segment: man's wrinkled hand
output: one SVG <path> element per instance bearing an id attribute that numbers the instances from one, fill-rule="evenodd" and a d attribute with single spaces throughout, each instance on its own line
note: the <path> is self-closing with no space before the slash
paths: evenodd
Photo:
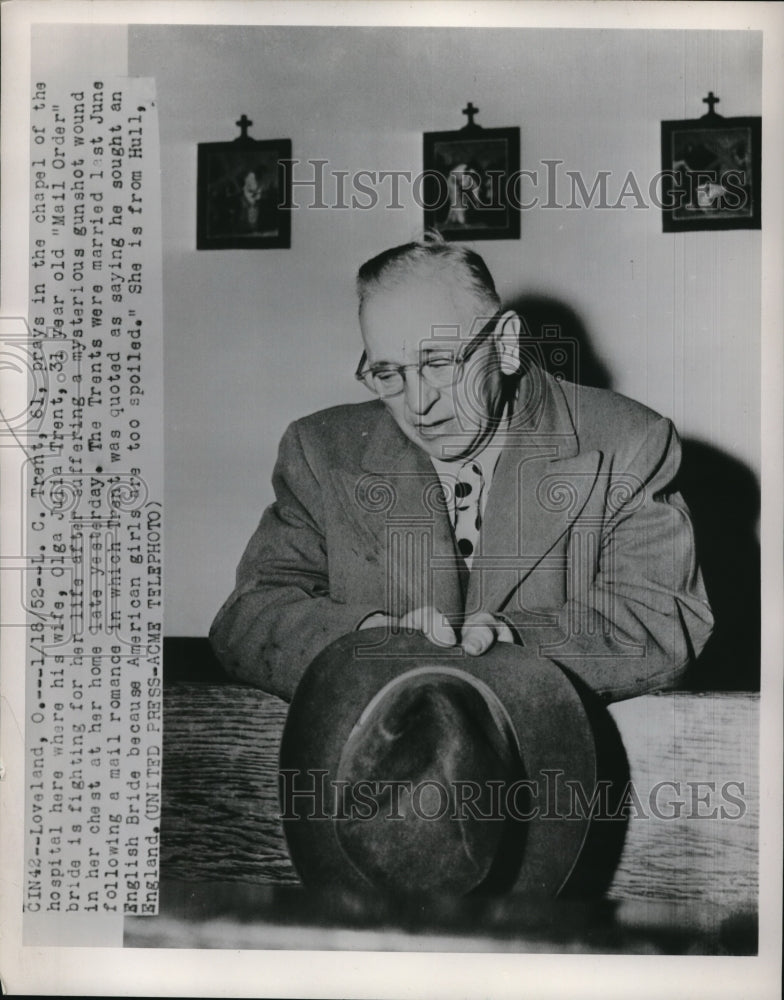
<path id="1" fill-rule="evenodd" d="M 422 632 L 434 645 L 445 647 L 450 647 L 455 645 L 457 641 L 457 635 L 443 613 L 433 606 L 423 606 L 401 617 L 399 621 L 401 628 L 413 630 Z"/>
<path id="2" fill-rule="evenodd" d="M 488 612 L 478 612 L 467 617 L 464 622 L 461 631 L 461 644 L 466 653 L 472 656 L 480 656 L 488 650 L 497 642 L 515 643 L 511 628 Z"/>
<path id="3" fill-rule="evenodd" d="M 422 606 L 397 619 L 383 613 L 371 615 L 360 624 L 359 629 L 364 629 L 381 626 L 390 627 L 394 626 L 401 630 L 422 632 L 433 644 L 443 647 L 450 647 L 456 645 L 458 641 L 457 634 L 444 615 L 434 606 Z M 460 644 L 467 654 L 473 656 L 482 655 L 497 642 L 515 643 L 511 628 L 488 612 L 478 612 L 467 617 L 462 626 Z"/>
<path id="4" fill-rule="evenodd" d="M 445 647 L 454 646 L 457 642 L 457 636 L 454 629 L 450 626 L 445 616 L 436 608 L 432 606 L 422 606 L 397 619 L 383 613 L 374 614 L 365 619 L 359 626 L 360 630 L 376 627 L 395 627 L 401 631 L 420 631 L 435 645 Z"/>

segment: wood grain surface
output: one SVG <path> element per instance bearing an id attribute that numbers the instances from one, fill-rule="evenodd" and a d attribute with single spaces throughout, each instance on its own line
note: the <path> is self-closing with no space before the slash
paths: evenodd
<path id="1" fill-rule="evenodd" d="M 644 810 L 642 816 L 632 807 L 624 848 L 608 897 L 616 899 L 650 899 L 709 902 L 734 907 L 756 905 L 758 886 L 759 752 L 758 725 L 759 695 L 739 693 L 685 694 L 681 693 L 641 697 L 609 706 L 627 751 L 632 781 Z M 658 818 L 650 808 L 651 791 L 663 780 L 674 784 L 662 787 L 658 795 L 659 812 L 668 818 Z"/>
<path id="2" fill-rule="evenodd" d="M 741 693 L 690 694 L 649 695 L 610 707 L 626 748 L 634 790 L 628 800 L 629 822 L 623 852 L 607 896 L 613 900 L 667 900 L 720 905 L 736 911 L 755 906 L 757 896 L 758 824 L 758 695 Z M 165 689 L 163 804 L 161 873 L 163 878 L 199 882 L 294 885 L 299 883 L 288 857 L 278 816 L 277 787 L 277 753 L 287 708 L 283 702 L 256 689 L 237 685 L 177 683 Z M 665 817 L 653 815 L 651 800 Z M 674 782 L 669 786 L 654 790 L 660 781 Z"/>

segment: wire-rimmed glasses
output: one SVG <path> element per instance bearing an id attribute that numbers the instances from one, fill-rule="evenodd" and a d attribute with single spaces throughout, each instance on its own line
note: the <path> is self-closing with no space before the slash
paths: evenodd
<path id="1" fill-rule="evenodd" d="M 450 387 L 461 380 L 465 363 L 488 338 L 501 314 L 497 312 L 465 346 L 457 350 L 435 346 L 428 348 L 417 363 L 405 365 L 382 363 L 366 367 L 367 355 L 364 350 L 354 376 L 371 391 L 384 399 L 401 394 L 405 387 L 405 371 L 415 370 L 418 376 L 429 386 L 439 389 Z"/>

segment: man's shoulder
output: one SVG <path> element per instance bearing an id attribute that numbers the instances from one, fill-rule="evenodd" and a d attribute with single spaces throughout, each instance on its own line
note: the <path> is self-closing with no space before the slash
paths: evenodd
<path id="1" fill-rule="evenodd" d="M 358 432 L 361 437 L 363 432 L 374 428 L 386 415 L 386 409 L 378 400 L 360 403 L 337 405 L 317 411 L 296 420 L 294 426 L 302 433 L 324 435 L 347 433 L 352 434 Z"/>
<path id="2" fill-rule="evenodd" d="M 389 419 L 386 409 L 378 400 L 363 403 L 337 405 L 310 414 L 295 421 L 291 427 L 307 451 L 321 453 L 338 464 L 363 452 L 370 437 L 381 422 Z"/>
<path id="3" fill-rule="evenodd" d="M 610 390 L 584 386 L 572 386 L 569 403 L 574 428 L 582 450 L 599 450 L 606 455 L 613 454 L 620 461 L 630 461 L 643 447 L 654 446 L 653 442 L 670 441 L 674 437 L 671 423 L 659 413 L 638 401 Z"/>
<path id="4" fill-rule="evenodd" d="M 664 419 L 661 415 L 643 403 L 611 390 L 586 386 L 572 385 L 575 404 L 574 409 L 580 423 L 587 427 L 599 425 L 603 426 L 615 424 L 619 427 L 647 429 L 654 423 L 658 423 Z"/>

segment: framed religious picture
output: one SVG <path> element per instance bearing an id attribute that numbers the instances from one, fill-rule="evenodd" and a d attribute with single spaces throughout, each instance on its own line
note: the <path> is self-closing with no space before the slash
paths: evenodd
<path id="1" fill-rule="evenodd" d="M 291 159 L 292 144 L 290 139 L 256 141 L 246 136 L 246 125 L 242 136 L 233 142 L 198 144 L 197 214 L 197 250 L 291 248 L 290 206 L 290 174 L 282 162 Z"/>
<path id="2" fill-rule="evenodd" d="M 712 110 L 700 119 L 662 121 L 661 126 L 663 232 L 696 230 L 761 229 L 761 117 L 723 117 L 712 109 L 717 100 L 711 92 L 705 100 Z"/>
<path id="3" fill-rule="evenodd" d="M 506 239 L 520 239 L 520 205 L 518 189 L 520 175 L 520 129 L 516 127 L 485 129 L 472 121 L 476 110 L 470 102 L 464 113 L 469 115 L 469 124 L 460 130 L 424 133 L 422 201 L 425 227 L 437 230 L 448 241 Z"/>

